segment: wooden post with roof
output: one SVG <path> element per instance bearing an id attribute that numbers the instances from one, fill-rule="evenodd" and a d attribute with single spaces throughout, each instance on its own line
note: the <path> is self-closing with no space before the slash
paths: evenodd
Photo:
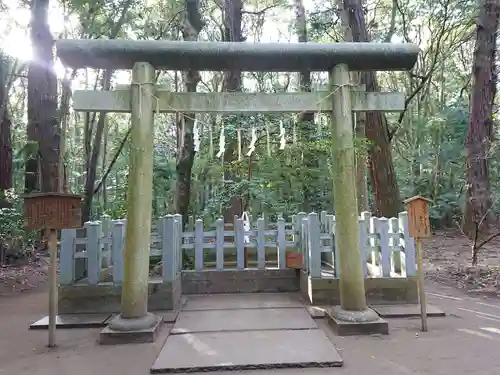
<path id="1" fill-rule="evenodd" d="M 410 236 L 414 237 L 415 239 L 417 250 L 417 262 L 419 281 L 419 296 L 421 311 L 422 331 L 426 333 L 428 329 L 427 320 L 427 311 L 425 290 L 424 283 L 424 279 L 425 275 L 423 267 L 423 251 L 421 242 L 422 238 L 426 238 L 430 236 L 431 232 L 430 228 L 429 207 L 430 200 L 421 196 L 414 196 L 404 201 L 408 209 L 408 228 Z"/>

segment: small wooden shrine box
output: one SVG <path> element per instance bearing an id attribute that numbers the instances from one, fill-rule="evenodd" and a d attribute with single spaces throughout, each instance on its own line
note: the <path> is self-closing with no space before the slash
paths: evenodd
<path id="1" fill-rule="evenodd" d="M 421 196 L 415 196 L 403 201 L 407 205 L 408 213 L 408 230 L 411 237 L 418 238 L 425 238 L 430 236 L 431 232 L 430 228 L 429 209 L 429 204 L 430 200 Z"/>
<path id="2" fill-rule="evenodd" d="M 286 265 L 288 268 L 301 269 L 302 269 L 304 265 L 304 261 L 302 253 L 294 251 L 290 251 L 286 253 Z"/>
<path id="3" fill-rule="evenodd" d="M 77 195 L 53 192 L 55 193 L 37 193 L 24 196 L 25 226 L 28 229 L 62 229 L 79 228 L 82 226 L 81 219 L 81 203 L 82 197 Z"/>

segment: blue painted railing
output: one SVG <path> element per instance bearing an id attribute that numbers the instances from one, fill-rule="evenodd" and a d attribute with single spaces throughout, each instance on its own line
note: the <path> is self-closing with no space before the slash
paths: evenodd
<path id="1" fill-rule="evenodd" d="M 303 254 L 304 267 L 312 278 L 326 278 L 337 277 L 335 237 L 335 216 L 323 213 L 300 213 L 292 217 L 292 223 L 287 223 L 282 217 L 275 222 L 267 225 L 261 217 L 248 228 L 242 219 L 236 219 L 233 224 L 226 224 L 219 218 L 211 229 L 207 232 L 201 219 L 191 222 L 191 231 L 181 232 L 181 215 L 168 215 L 158 220 L 150 241 L 150 256 L 162 259 L 162 277 L 166 282 L 176 279 L 182 270 L 182 253 L 188 254 L 194 261 L 194 271 L 202 271 L 208 268 L 222 271 L 227 268 L 242 270 L 246 267 L 262 269 L 269 267 L 286 268 L 286 251 L 298 251 Z M 61 234 L 60 284 L 73 284 L 78 280 L 77 263 L 85 260 L 87 277 L 79 282 L 98 285 L 105 269 L 114 284 L 121 284 L 123 277 L 123 256 L 126 220 L 111 220 L 105 216 L 99 221 L 89 222 L 81 229 L 63 230 Z M 407 213 L 403 212 L 396 218 L 387 219 L 371 217 L 369 213 L 363 213 L 359 218 L 361 244 L 365 277 L 399 277 L 414 276 L 416 272 L 414 239 L 409 236 Z M 247 263 L 246 253 L 256 257 L 256 261 Z M 275 258 L 275 262 L 268 262 L 268 258 Z M 225 260 L 225 256 L 231 256 L 231 261 Z"/>

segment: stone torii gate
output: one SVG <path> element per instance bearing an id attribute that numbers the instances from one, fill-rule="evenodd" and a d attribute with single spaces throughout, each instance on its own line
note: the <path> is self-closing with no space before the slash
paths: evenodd
<path id="1" fill-rule="evenodd" d="M 226 113 L 299 112 L 306 111 L 329 112 L 331 117 L 332 157 L 334 161 L 333 181 L 335 197 L 336 229 L 336 247 L 339 251 L 341 306 L 331 309 L 331 317 L 335 324 L 370 327 L 366 333 L 378 332 L 377 324 L 383 324 L 376 313 L 367 307 L 365 293 L 359 232 L 355 175 L 355 156 L 352 111 L 400 111 L 404 109 L 404 95 L 399 93 L 370 93 L 351 86 L 348 71 L 409 70 L 414 66 L 419 52 L 418 46 L 410 44 L 374 43 L 352 43 L 314 44 L 201 42 L 99 40 L 61 40 L 56 42 L 57 54 L 65 65 L 75 68 L 120 69 L 132 69 L 132 81 L 128 89 L 112 91 L 75 91 L 73 97 L 75 111 L 131 112 L 131 148 L 128 190 L 128 213 L 126 230 L 121 312 L 109 325 L 108 329 L 116 333 L 124 333 L 133 340 L 133 332 L 154 332 L 160 320 L 147 311 L 149 259 L 149 246 L 151 226 L 154 126 L 154 112 Z M 172 92 L 155 85 L 155 69 L 174 70 L 222 71 L 228 70 L 278 72 L 329 71 L 330 91 L 306 93 L 184 93 Z"/>

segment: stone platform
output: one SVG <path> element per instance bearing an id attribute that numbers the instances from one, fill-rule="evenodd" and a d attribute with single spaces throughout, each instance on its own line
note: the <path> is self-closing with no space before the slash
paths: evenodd
<path id="1" fill-rule="evenodd" d="M 74 314 L 58 315 L 56 318 L 56 327 L 59 329 L 82 328 L 96 328 L 105 327 L 110 318 L 112 314 Z M 31 330 L 40 329 L 48 329 L 49 320 L 48 316 L 46 316 L 31 324 L 30 327 Z"/>
<path id="2" fill-rule="evenodd" d="M 237 370 L 290 368 L 329 367 L 339 367 L 343 365 L 343 361 L 333 345 L 322 331 L 315 329 L 302 331 L 296 330 L 280 330 L 225 332 L 208 332 L 169 336 L 164 347 L 150 370 L 154 373 L 201 372 L 208 371 Z"/>
<path id="3" fill-rule="evenodd" d="M 343 360 L 330 340 L 311 317 L 297 295 L 292 293 L 246 294 L 199 296 L 189 297 L 161 351 L 151 369 L 151 373 L 169 373 L 261 369 L 331 367 L 339 367 L 343 365 Z"/>
<path id="4" fill-rule="evenodd" d="M 395 305 L 372 305 L 371 307 L 380 317 L 385 318 L 403 318 L 420 317 L 421 313 L 419 304 L 397 304 Z M 436 307 L 432 305 L 427 305 L 427 317 L 445 317 L 445 312 Z"/>
<path id="5" fill-rule="evenodd" d="M 177 320 L 171 332 L 173 334 L 185 333 L 208 332 L 242 331 L 255 330 L 267 330 L 316 329 L 317 325 L 305 308 L 273 308 L 259 309 L 251 308 L 253 309 L 229 310 L 185 311 L 183 311 L 178 316 Z"/>

